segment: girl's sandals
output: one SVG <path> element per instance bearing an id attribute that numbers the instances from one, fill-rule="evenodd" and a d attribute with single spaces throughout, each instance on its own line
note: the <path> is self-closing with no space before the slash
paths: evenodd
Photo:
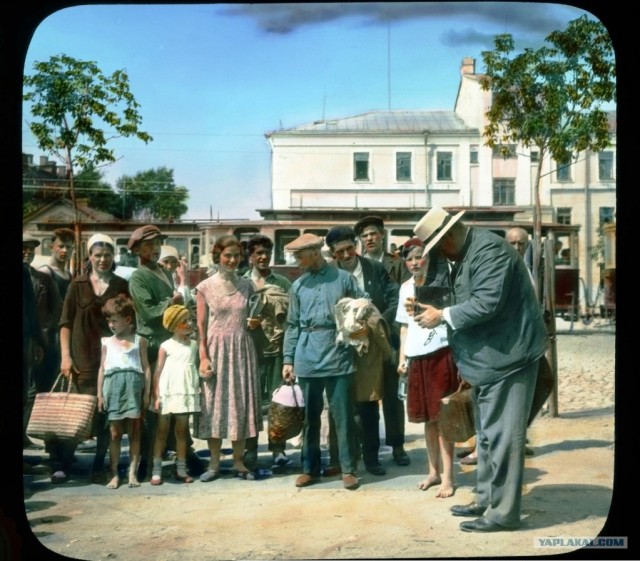
<path id="1" fill-rule="evenodd" d="M 158 475 L 152 475 L 150 482 L 151 485 L 156 486 L 162 485 L 163 481 L 162 482 L 162 477 Z"/>

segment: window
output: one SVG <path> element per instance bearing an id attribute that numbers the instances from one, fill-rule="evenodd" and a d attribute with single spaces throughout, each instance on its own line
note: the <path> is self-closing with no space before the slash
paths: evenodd
<path id="1" fill-rule="evenodd" d="M 564 162 L 556 162 L 556 179 L 558 182 L 565 181 L 571 181 L 571 160 Z"/>
<path id="2" fill-rule="evenodd" d="M 610 223 L 614 222 L 614 207 L 599 207 L 599 222 L 600 228 L 603 224 Z"/>
<path id="3" fill-rule="evenodd" d="M 493 147 L 493 156 L 497 158 L 510 159 L 517 157 L 516 152 L 516 144 L 509 144 L 507 145 L 499 145 Z"/>
<path id="4" fill-rule="evenodd" d="M 493 205 L 514 205 L 515 197 L 515 179 L 494 179 L 493 186 Z"/>
<path id="5" fill-rule="evenodd" d="M 556 214 L 556 219 L 559 224 L 567 225 L 571 225 L 571 220 L 572 208 L 568 207 L 562 207 L 557 209 Z"/>
<path id="6" fill-rule="evenodd" d="M 396 181 L 411 181 L 411 152 L 396 152 Z"/>
<path id="7" fill-rule="evenodd" d="M 359 181 L 365 181 L 369 180 L 369 153 L 361 152 L 355 152 L 354 155 L 354 180 Z"/>
<path id="8" fill-rule="evenodd" d="M 478 146 L 473 144 L 470 148 L 470 164 L 477 164 L 479 163 L 478 154 Z"/>
<path id="9" fill-rule="evenodd" d="M 452 152 L 437 152 L 437 181 L 452 181 Z"/>
<path id="10" fill-rule="evenodd" d="M 609 151 L 599 152 L 599 181 L 609 181 L 614 179 L 613 170 L 613 152 Z"/>
<path id="11" fill-rule="evenodd" d="M 533 163 L 538 163 L 539 161 L 539 151 L 535 150 L 537 151 L 532 150 L 530 153 L 530 162 Z"/>

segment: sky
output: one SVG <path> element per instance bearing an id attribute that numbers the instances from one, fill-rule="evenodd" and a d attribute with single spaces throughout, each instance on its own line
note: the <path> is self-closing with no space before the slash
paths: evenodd
<path id="1" fill-rule="evenodd" d="M 502 2 L 366 2 L 358 3 L 254 4 L 112 4 L 72 5 L 50 14 L 37 25 L 25 55 L 24 74 L 34 74 L 33 63 L 61 54 L 96 63 L 106 76 L 125 68 L 142 118 L 140 128 L 155 139 L 148 144 L 131 137 L 110 142 L 119 161 L 102 169 L 105 180 L 113 186 L 120 177 L 162 167 L 173 169 L 175 183 L 189 190 L 188 211 L 183 219 L 259 219 L 258 209 L 271 209 L 271 154 L 265 132 L 300 126 L 321 119 L 337 119 L 377 110 L 453 110 L 460 77 L 461 60 L 466 57 L 476 58 L 476 72 L 482 72 L 481 52 L 493 48 L 493 37 L 501 33 L 512 33 L 517 49 L 541 47 L 548 33 L 589 12 L 566 4 Z M 23 108 L 22 151 L 33 155 L 36 163 L 42 155 L 28 129 L 29 111 Z"/>

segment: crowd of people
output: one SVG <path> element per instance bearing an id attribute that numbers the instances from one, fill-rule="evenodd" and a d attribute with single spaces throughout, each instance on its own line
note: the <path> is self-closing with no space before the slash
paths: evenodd
<path id="1" fill-rule="evenodd" d="M 304 422 L 301 434 L 301 472 L 294 484 L 302 488 L 339 474 L 346 490 L 360 487 L 359 464 L 373 477 L 387 474 L 379 458 L 381 409 L 385 441 L 397 466 L 409 466 L 411 459 L 405 448 L 405 421 L 423 424 L 427 454 L 426 477 L 417 485 L 422 491 L 437 486 L 436 498 L 454 496 L 454 444 L 445 438 L 438 424 L 441 399 L 464 384 L 472 387 L 476 425 L 477 497 L 473 504 L 452 506 L 452 515 L 474 517 L 460 525 L 463 531 L 488 532 L 518 529 L 527 427 L 548 396 L 549 369 L 542 367 L 548 339 L 540 307 L 523 257 L 529 239 L 514 230 L 504 237 L 463 224 L 463 212 L 453 215 L 435 206 L 415 225 L 414 236 L 387 253 L 383 219 L 367 215 L 354 225 L 332 227 L 324 238 L 306 232 L 284 247 L 297 262 L 300 274 L 293 282 L 271 270 L 273 240 L 258 234 L 246 243 L 231 235 L 222 236 L 213 243 L 211 273 L 194 287 L 188 286 L 188 266 L 155 225 L 145 225 L 133 231 L 119 261 L 129 270 L 123 277 L 116 273 L 116 245 L 109 236 L 97 232 L 87 242 L 88 259 L 82 273 L 74 278 L 69 266 L 74 250 L 74 231 L 62 228 L 52 232 L 49 263 L 37 270 L 31 266 L 39 241 L 23 234 L 23 405 L 23 448 L 33 444 L 26 431 L 35 394 L 49 390 L 61 375 L 81 393 L 98 397 L 92 429 L 96 450 L 90 479 L 116 490 L 120 485 L 121 442 L 125 432 L 129 440 L 128 486 L 135 487 L 148 480 L 154 486 L 163 484 L 163 459 L 170 450 L 176 452 L 174 478 L 185 483 L 214 481 L 219 478 L 223 441 L 231 441 L 234 477 L 248 481 L 258 478 L 258 441 L 271 395 L 282 384 L 298 384 L 304 399 Z M 77 444 L 53 438 L 45 442 L 54 485 L 68 482 Z M 445 305 L 417 299 L 419 287 L 435 287 L 449 294 Z M 274 466 L 287 466 L 286 442 L 268 440 Z M 207 467 L 193 451 L 193 438 L 205 440 L 210 456 Z M 349 308 L 356 316 L 355 328 L 342 337 L 342 312 Z M 325 422 L 330 457 L 325 465 L 320 444 Z M 399 391 L 400 380 L 407 383 L 406 403 Z"/>

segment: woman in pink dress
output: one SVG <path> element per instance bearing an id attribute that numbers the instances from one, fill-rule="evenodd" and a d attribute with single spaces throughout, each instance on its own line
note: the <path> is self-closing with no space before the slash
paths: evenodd
<path id="1" fill-rule="evenodd" d="M 233 236 L 221 236 L 216 242 L 212 251 L 213 262 L 218 266 L 218 271 L 196 286 L 197 321 L 199 341 L 200 376 L 202 380 L 201 411 L 196 433 L 198 438 L 207 440 L 211 456 L 209 469 L 200 476 L 201 481 L 208 482 L 218 478 L 219 473 L 221 445 L 224 438 L 231 440 L 233 452 L 233 471 L 236 476 L 245 479 L 255 479 L 254 475 L 243 463 L 245 439 L 257 436 L 262 427 L 258 362 L 255 347 L 249 330 L 260 327 L 260 319 L 248 318 L 248 301 L 254 290 L 251 280 L 239 277 L 235 272 L 242 259 L 242 250 L 239 240 Z"/>

